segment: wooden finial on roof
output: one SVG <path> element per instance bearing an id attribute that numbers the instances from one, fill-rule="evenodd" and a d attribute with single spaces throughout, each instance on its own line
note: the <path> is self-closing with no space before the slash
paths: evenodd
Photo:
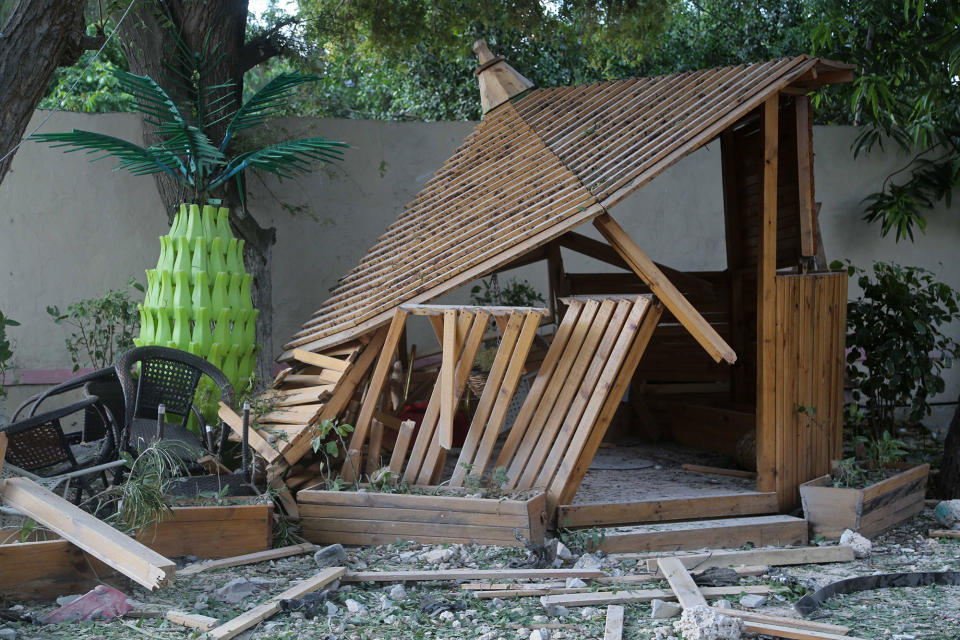
<path id="1" fill-rule="evenodd" d="M 533 87 L 533 83 L 528 80 L 507 63 L 502 56 L 495 56 L 490 50 L 484 40 L 478 40 L 474 43 L 473 50 L 477 55 L 480 64 L 474 71 L 478 78 L 481 97 L 482 113 L 486 113 L 515 96 Z"/>

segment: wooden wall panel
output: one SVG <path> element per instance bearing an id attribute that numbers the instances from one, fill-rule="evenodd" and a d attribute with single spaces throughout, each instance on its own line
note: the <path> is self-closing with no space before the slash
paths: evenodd
<path id="1" fill-rule="evenodd" d="M 830 472 L 830 461 L 841 456 L 847 279 L 845 272 L 804 275 L 784 275 L 776 277 L 777 316 L 776 321 L 776 357 L 777 491 L 782 509 L 794 508 L 799 503 L 798 485 Z M 800 405 L 817 410 L 813 417 L 797 412 Z"/>

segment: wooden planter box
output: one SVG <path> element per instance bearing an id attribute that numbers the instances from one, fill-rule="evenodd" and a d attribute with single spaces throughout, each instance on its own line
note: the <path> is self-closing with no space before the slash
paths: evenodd
<path id="1" fill-rule="evenodd" d="M 830 486 L 831 476 L 825 475 L 800 485 L 801 499 L 805 516 L 809 524 L 811 536 L 819 535 L 829 538 L 838 538 L 845 529 L 850 529 L 870 538 L 891 528 L 922 511 L 929 469 L 928 463 L 907 469 L 892 477 L 862 489 L 838 488 Z"/>
<path id="2" fill-rule="evenodd" d="M 26 542 L 20 542 L 19 529 L 0 529 L 0 554 L 0 595 L 18 600 L 45 599 L 71 593 L 82 593 L 96 586 L 98 579 L 113 582 L 123 588 L 125 577 L 52 532 L 34 532 Z M 160 523 L 157 528 L 137 534 L 136 539 L 164 556 L 193 555 L 203 558 L 220 558 L 266 550 L 272 547 L 272 504 L 219 506 L 173 507 L 174 516 Z"/>
<path id="3" fill-rule="evenodd" d="M 297 494 L 303 536 L 309 541 L 319 544 L 337 543 L 355 545 L 394 543 L 399 539 L 431 544 L 453 543 L 516 546 L 522 545 L 514 536 L 514 528 L 530 541 L 539 544 L 544 542 L 546 526 L 545 495 L 541 493 L 527 500 L 470 498 L 464 497 L 305 489 Z"/>

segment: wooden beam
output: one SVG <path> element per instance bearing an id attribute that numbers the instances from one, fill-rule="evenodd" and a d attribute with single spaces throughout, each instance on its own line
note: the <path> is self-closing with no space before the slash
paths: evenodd
<path id="1" fill-rule="evenodd" d="M 148 589 L 153 590 L 163 586 L 174 576 L 176 564 L 82 510 L 66 500 L 26 478 L 8 478 L 1 489 L 6 504 L 53 531 L 86 552 Z"/>
<path id="2" fill-rule="evenodd" d="M 251 424 L 248 429 L 248 444 L 270 464 L 275 463 L 281 456 L 280 452 L 275 449 Z M 242 418 L 223 402 L 219 402 L 218 417 L 236 434 L 242 437 Z"/>
<path id="3" fill-rule="evenodd" d="M 681 469 L 685 471 L 703 473 L 707 474 L 720 475 L 750 479 L 757 477 L 755 472 L 737 469 L 733 469 L 700 465 L 688 464 L 682 464 Z"/>
<path id="4" fill-rule="evenodd" d="M 447 311 L 477 313 L 482 312 L 492 315 L 509 315 L 513 313 L 534 313 L 544 316 L 549 315 L 549 310 L 542 307 L 521 307 L 499 306 L 457 305 L 423 304 L 406 304 L 399 306 L 400 309 L 408 312 L 412 315 L 427 316 L 443 316 Z"/>
<path id="5" fill-rule="evenodd" d="M 661 574 L 665 577 L 683 609 L 688 609 L 707 605 L 705 598 L 682 562 L 677 557 L 667 557 L 656 560 Z"/>
<path id="6" fill-rule="evenodd" d="M 390 470 L 394 475 L 399 476 L 403 469 L 403 465 L 410 442 L 416 423 L 412 420 L 407 420 L 402 423 L 394 446 L 389 465 Z"/>
<path id="7" fill-rule="evenodd" d="M 778 127 L 779 95 L 775 94 L 763 104 L 763 141 L 762 202 L 760 216 L 759 243 L 757 271 L 757 366 L 756 387 L 757 423 L 756 447 L 757 455 L 758 491 L 778 491 L 777 473 L 776 414 L 776 368 L 775 357 L 776 309 L 776 291 L 775 287 L 776 261 L 778 146 Z M 787 495 L 780 495 L 782 507 Z"/>
<path id="8" fill-rule="evenodd" d="M 6 452 L 8 445 L 8 438 L 6 433 L 0 432 L 0 491 L 3 487 L 2 470 Z"/>
<path id="9" fill-rule="evenodd" d="M 605 213 L 594 219 L 594 225 L 621 256 L 628 262 L 635 273 L 640 276 L 656 295 L 715 361 L 725 360 L 732 365 L 736 360 L 736 353 L 651 260 L 609 214 Z"/>
<path id="10" fill-rule="evenodd" d="M 929 537 L 934 538 L 960 539 L 960 530 L 930 530 L 928 534 Z"/>
<path id="11" fill-rule="evenodd" d="M 382 448 L 384 428 L 383 423 L 374 418 L 370 430 L 370 437 L 368 445 L 366 468 L 366 473 L 371 476 L 381 467 L 380 460 L 380 452 Z"/>
<path id="12" fill-rule="evenodd" d="M 695 519 L 777 513 L 777 501 L 775 492 L 762 493 L 754 492 L 711 495 L 694 497 L 619 503 L 594 503 L 562 505 L 558 508 L 558 526 L 569 528 L 668 521 L 673 520 Z"/>
<path id="13" fill-rule="evenodd" d="M 857 638 L 845 635 L 803 629 L 783 626 L 760 622 L 745 621 L 744 626 L 744 630 L 750 633 L 754 633 L 794 640 L 861 640 Z"/>
<path id="14" fill-rule="evenodd" d="M 322 570 L 311 578 L 301 581 L 262 604 L 247 611 L 239 616 L 208 632 L 208 637 L 212 640 L 228 640 L 277 613 L 280 609 L 280 600 L 299 598 L 308 593 L 316 591 L 339 578 L 346 572 L 345 568 L 335 567 Z"/>
<path id="15" fill-rule="evenodd" d="M 394 582 L 417 581 L 455 581 L 477 579 L 561 579 L 572 578 L 589 579 L 603 576 L 603 570 L 579 569 L 460 569 L 438 570 L 382 571 L 347 572 L 343 577 L 343 582 Z"/>
<path id="16" fill-rule="evenodd" d="M 454 394 L 456 361 L 458 354 L 457 335 L 456 337 L 457 311 L 453 310 L 448 310 L 443 312 L 443 349 L 439 383 L 440 389 L 440 408 L 438 428 L 440 448 L 447 450 L 452 449 L 454 411 L 455 405 Z"/>
<path id="17" fill-rule="evenodd" d="M 798 618 L 793 618 L 766 614 L 755 611 L 726 608 L 717 608 L 717 611 L 726 615 L 739 618 L 747 622 L 772 624 L 782 627 L 790 627 L 800 630 L 816 631 L 835 634 L 843 636 L 849 633 L 850 627 L 835 625 Z"/>
<path id="18" fill-rule="evenodd" d="M 210 570 L 256 563 L 276 559 L 297 555 L 314 551 L 317 547 L 310 543 L 303 543 L 259 552 L 215 560 L 198 562 L 178 571 L 177 575 L 181 577 L 195 574 Z"/>
<path id="19" fill-rule="evenodd" d="M 628 271 L 632 270 L 630 266 L 618 252 L 610 245 L 595 239 L 572 231 L 568 231 L 556 240 L 559 245 L 575 252 L 605 263 Z"/>
<path id="20" fill-rule="evenodd" d="M 788 548 L 780 549 L 764 549 L 720 551 L 713 551 L 709 553 L 675 556 L 688 569 L 702 570 L 711 567 L 729 567 L 743 565 L 759 565 L 782 566 L 804 564 L 843 562 L 852 562 L 854 558 L 852 547 L 846 545 L 834 546 Z M 654 571 L 658 569 L 657 558 L 651 558 L 646 561 L 648 570 Z M 630 556 L 624 555 L 617 557 L 626 558 Z"/>
<path id="21" fill-rule="evenodd" d="M 801 257 L 812 257 L 816 255 L 816 238 L 814 228 L 814 186 L 812 136 L 812 116 L 808 97 L 804 95 L 795 97 L 797 155 L 798 167 L 798 207 L 800 226 Z"/>
<path id="22" fill-rule="evenodd" d="M 654 599 L 675 600 L 676 596 L 671 590 L 659 589 L 638 589 L 610 592 L 594 592 L 564 595 L 544 596 L 541 600 L 545 606 L 558 605 L 569 607 L 596 606 L 627 603 L 648 602 Z M 700 589 L 702 596 L 709 598 L 735 596 L 743 594 L 755 594 L 762 595 L 770 593 L 771 589 L 766 585 L 744 585 L 746 586 L 704 587 Z"/>
<path id="23" fill-rule="evenodd" d="M 198 614 L 174 610 L 167 610 L 163 617 L 168 621 L 188 628 L 197 629 L 203 631 L 210 631 L 219 625 L 220 621 L 219 619 Z"/>
<path id="24" fill-rule="evenodd" d="M 621 605 L 608 605 L 606 613 L 605 624 L 603 640 L 622 640 L 624 623 L 624 607 Z"/>

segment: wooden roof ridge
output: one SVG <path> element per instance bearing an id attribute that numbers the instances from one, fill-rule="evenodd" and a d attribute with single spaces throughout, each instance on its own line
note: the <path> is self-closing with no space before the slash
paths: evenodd
<path id="1" fill-rule="evenodd" d="M 399 305 L 425 303 L 456 287 L 490 273 L 612 208 L 686 155 L 698 149 L 779 91 L 808 91 L 821 85 L 852 80 L 853 66 L 803 54 L 762 62 L 656 76 L 550 88 L 511 86 L 514 93 L 490 109 L 452 155 L 381 235 L 358 264 L 339 280 L 330 297 L 284 347 L 280 360 L 290 360 L 294 347 L 316 352 L 351 340 L 389 322 Z M 482 54 L 478 77 L 504 63 L 487 52 Z"/>

